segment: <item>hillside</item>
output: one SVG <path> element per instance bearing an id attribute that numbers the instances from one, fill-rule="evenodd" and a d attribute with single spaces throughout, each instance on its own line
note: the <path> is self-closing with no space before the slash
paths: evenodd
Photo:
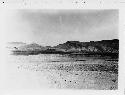
<path id="1" fill-rule="evenodd" d="M 20 46 L 17 47 L 15 46 L 12 51 L 13 51 L 14 54 L 24 54 L 28 55 L 33 54 L 38 54 L 42 53 L 47 54 L 66 54 L 64 53 L 69 54 L 107 54 L 105 53 L 110 54 L 117 54 L 118 56 L 119 48 L 119 40 L 117 39 L 112 39 L 114 40 L 110 40 L 94 41 L 86 42 L 72 41 L 68 41 L 62 44 L 60 44 L 56 46 L 53 47 L 49 46 L 44 47 L 40 45 L 35 43 L 29 44 L 24 44 Z"/>
<path id="2" fill-rule="evenodd" d="M 62 44 L 60 44 L 54 47 L 54 48 L 59 49 L 63 49 L 67 52 L 75 52 L 88 53 L 92 52 L 99 53 L 118 53 L 119 51 L 118 52 L 119 46 L 119 40 L 115 39 L 113 40 L 109 40 L 95 41 L 86 42 L 72 41 L 67 41 L 66 43 Z"/>
<path id="3" fill-rule="evenodd" d="M 18 46 L 18 50 L 25 51 L 39 51 L 47 49 L 46 48 L 35 43 L 30 44 L 26 45 L 19 47 Z"/>

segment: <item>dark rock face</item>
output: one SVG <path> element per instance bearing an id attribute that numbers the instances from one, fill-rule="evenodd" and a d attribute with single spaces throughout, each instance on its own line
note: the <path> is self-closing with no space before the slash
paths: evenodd
<path id="1" fill-rule="evenodd" d="M 71 54 L 73 53 L 84 54 L 88 53 L 86 54 L 100 54 L 100 53 L 104 55 L 105 54 L 114 54 L 118 55 L 119 51 L 119 40 L 117 39 L 112 39 L 114 40 L 110 40 L 94 41 L 87 42 L 71 41 L 67 41 L 66 43 L 60 44 L 56 46 L 53 47 L 49 46 L 44 47 L 39 45 L 35 43 L 29 44 L 25 44 L 22 46 L 18 47 L 14 47 L 13 52 L 16 54 L 24 54 L 22 53 L 31 54 L 38 54 L 42 53 L 47 54 L 60 54 L 64 53 L 64 54 L 66 53 Z"/>
<path id="2" fill-rule="evenodd" d="M 66 50 L 74 48 L 77 49 L 78 48 L 82 48 L 82 46 L 81 42 L 77 41 L 67 41 L 66 43 L 57 45 L 56 47 L 55 45 L 55 48 L 64 49 Z"/>
<path id="3" fill-rule="evenodd" d="M 96 52 L 101 53 L 105 53 L 103 52 L 112 53 L 118 53 L 119 45 L 119 40 L 117 39 L 113 39 L 115 40 L 109 40 L 95 41 L 86 42 L 72 41 L 67 41 L 66 43 L 62 44 L 60 44 L 54 47 L 57 48 L 67 50 L 72 50 L 77 51 L 78 50 L 82 52 L 94 52 L 98 53 Z"/>

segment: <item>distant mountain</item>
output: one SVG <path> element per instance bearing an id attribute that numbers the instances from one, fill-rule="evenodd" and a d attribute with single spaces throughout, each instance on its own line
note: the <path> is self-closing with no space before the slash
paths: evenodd
<path id="1" fill-rule="evenodd" d="M 52 53 L 50 54 L 56 54 L 54 53 L 61 54 L 65 53 L 72 54 L 97 54 L 102 53 L 100 54 L 109 53 L 107 54 L 111 53 L 109 54 L 113 53 L 114 55 L 114 53 L 118 54 L 119 50 L 119 40 L 117 39 L 112 39 L 114 40 L 110 40 L 94 41 L 86 42 L 72 41 L 68 41 L 62 44 L 60 44 L 56 46 L 53 47 L 49 46 L 44 47 L 40 45 L 35 43 L 29 44 L 22 43 L 16 42 L 18 43 L 12 43 L 19 46 L 15 46 L 13 50 L 14 53 L 17 54 L 29 54 L 27 55 L 34 54 L 39 54 L 41 53 L 48 54 Z"/>
<path id="2" fill-rule="evenodd" d="M 18 50 L 25 51 L 39 51 L 47 49 L 46 48 L 42 46 L 38 45 L 40 44 L 33 43 L 32 44 L 28 44 L 23 46 L 18 47 Z"/>
<path id="3" fill-rule="evenodd" d="M 13 54 L 18 55 L 33 55 L 36 54 L 34 55 L 38 54 L 43 53 L 41 52 L 46 50 L 46 47 L 40 46 L 39 44 L 33 43 L 32 44 L 28 44 L 18 47 L 17 47 L 12 50 Z"/>
<path id="4" fill-rule="evenodd" d="M 70 52 L 74 52 L 87 53 L 88 52 L 89 53 L 91 52 L 98 53 L 96 52 L 101 53 L 106 53 L 104 52 L 111 53 L 118 53 L 119 49 L 118 51 L 119 47 L 119 40 L 117 39 L 112 39 L 114 40 L 109 40 L 95 41 L 86 42 L 72 41 L 67 41 L 66 43 L 60 44 L 56 46 L 53 47 L 56 49 L 63 49 L 65 51 Z"/>
<path id="5" fill-rule="evenodd" d="M 20 42 L 8 42 L 7 44 L 7 48 L 14 49 L 15 49 L 22 46 L 26 45 L 26 43 Z"/>
<path id="6" fill-rule="evenodd" d="M 78 49 L 76 48 L 81 48 L 82 46 L 81 42 L 77 41 L 67 41 L 66 43 L 60 44 L 56 46 L 53 47 L 57 49 L 61 49 L 68 50 L 73 48 Z"/>

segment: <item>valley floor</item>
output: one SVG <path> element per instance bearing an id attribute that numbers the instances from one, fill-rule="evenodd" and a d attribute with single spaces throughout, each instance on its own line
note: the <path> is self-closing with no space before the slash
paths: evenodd
<path id="1" fill-rule="evenodd" d="M 118 73 L 113 71 L 107 70 L 109 71 L 102 70 L 104 71 L 93 69 L 95 70 L 91 70 L 90 68 L 91 64 L 88 63 L 86 67 L 86 65 L 81 65 L 81 63 L 77 64 L 79 62 L 73 63 L 73 65 L 72 66 L 70 61 L 70 63 L 66 62 L 65 63 L 55 62 L 42 63 L 42 65 L 40 62 L 34 63 L 36 62 L 15 62 L 13 61 L 13 57 L 8 57 L 9 61 L 4 65 L 4 72 L 2 75 L 2 83 L 1 88 L 8 89 L 34 89 L 49 88 L 53 88 L 72 89 L 87 89 L 106 90 L 114 90 L 118 89 Z M 118 65 L 116 61 L 115 63 L 112 64 Z M 97 67 L 97 64 L 93 65 L 93 66 Z M 112 67 L 112 65 L 108 65 L 111 67 Z M 87 68 L 89 69 L 86 69 Z"/>

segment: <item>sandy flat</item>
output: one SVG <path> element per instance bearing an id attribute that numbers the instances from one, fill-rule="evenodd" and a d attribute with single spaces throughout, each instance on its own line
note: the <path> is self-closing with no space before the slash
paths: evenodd
<path id="1" fill-rule="evenodd" d="M 7 64 L 4 64 L 4 72 L 2 75 L 2 83 L 1 88 L 10 89 L 36 89 L 47 88 L 51 88 L 74 89 L 89 89 L 108 90 L 113 90 L 117 89 L 118 81 L 118 74 L 104 71 L 88 71 L 80 70 L 72 69 L 74 70 L 64 69 L 58 69 L 56 68 L 60 66 L 60 63 L 57 64 L 53 63 L 49 64 L 47 63 L 40 64 L 39 61 L 37 64 L 33 62 L 29 63 L 27 61 L 23 62 L 15 62 L 15 61 L 12 56 L 11 58 L 9 55 L 8 59 L 10 60 L 5 63 Z M 51 64 L 55 64 L 53 65 Z M 52 67 L 54 66 L 54 68 Z"/>

